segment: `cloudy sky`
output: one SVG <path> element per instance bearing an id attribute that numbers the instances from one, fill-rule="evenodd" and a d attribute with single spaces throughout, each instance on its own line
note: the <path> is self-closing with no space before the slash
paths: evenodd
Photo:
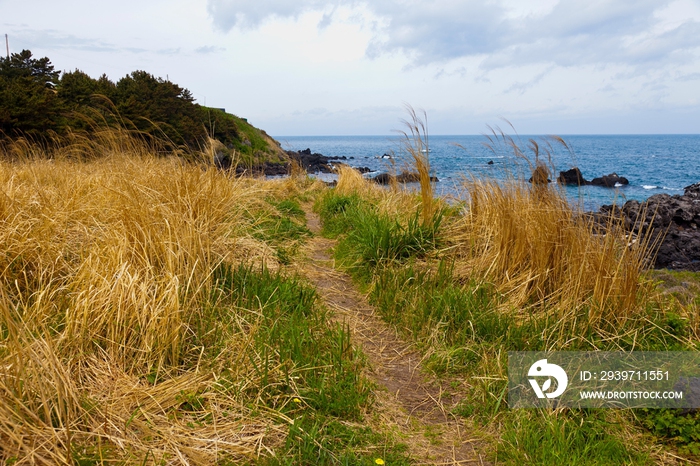
<path id="1" fill-rule="evenodd" d="M 478 134 L 506 118 L 523 134 L 700 133 L 700 0 L 334 0 L 121 0 L 117 2 L 34 0 L 0 0 L 0 33 L 8 34 L 11 52 L 29 49 L 38 57 L 48 56 L 58 70 L 81 69 L 95 78 L 105 72 L 114 81 L 135 70 L 144 70 L 188 88 L 200 104 L 225 108 L 276 136 L 390 134 L 401 127 L 405 103 L 426 110 L 431 134 Z"/>

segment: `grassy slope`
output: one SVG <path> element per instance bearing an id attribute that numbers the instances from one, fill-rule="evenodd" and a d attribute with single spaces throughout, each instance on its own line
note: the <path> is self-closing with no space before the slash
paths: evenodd
<path id="1" fill-rule="evenodd" d="M 402 463 L 402 450 L 364 425 L 363 419 L 372 402 L 371 387 L 360 374 L 364 358 L 350 345 L 347 331 L 330 323 L 312 288 L 287 268 L 308 234 L 298 203 L 320 188 L 304 180 L 266 181 L 230 178 L 218 171 L 184 163 L 179 158 L 155 157 L 136 141 L 112 141 L 111 155 L 80 163 L 60 157 L 0 163 L 0 382 L 0 461 L 4 464 L 228 464 L 259 462 L 266 464 L 370 464 L 377 455 Z"/>
<path id="2" fill-rule="evenodd" d="M 231 137 L 230 132 L 222 132 L 219 128 L 233 128 L 235 136 L 230 145 L 233 151 L 230 155 L 237 163 L 246 168 L 254 167 L 267 163 L 275 164 L 288 162 L 289 158 L 278 142 L 272 138 L 264 131 L 253 126 L 244 119 L 217 109 L 206 109 L 211 120 L 209 124 L 214 137 L 224 140 Z"/>

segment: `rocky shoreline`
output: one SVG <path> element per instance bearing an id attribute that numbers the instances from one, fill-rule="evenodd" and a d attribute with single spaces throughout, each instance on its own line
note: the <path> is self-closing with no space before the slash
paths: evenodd
<path id="1" fill-rule="evenodd" d="M 598 212 L 592 215 L 601 226 L 612 216 L 622 218 L 625 229 L 636 237 L 651 235 L 649 244 L 654 245 L 656 253 L 653 264 L 654 269 L 663 269 L 700 271 L 700 182 L 684 188 L 684 195 L 655 194 L 644 201 L 629 200 L 621 207 L 610 205 L 603 205 Z M 614 173 L 586 181 L 578 167 L 569 170 L 560 172 L 557 181 L 561 184 L 578 186 L 589 185 L 613 188 L 628 185 L 629 180 Z"/>
<path id="2" fill-rule="evenodd" d="M 295 161 L 300 164 L 302 168 L 309 173 L 332 173 L 333 171 L 334 162 L 346 163 L 349 159 L 345 156 L 325 156 L 318 153 L 314 153 L 308 148 L 301 151 L 286 151 L 292 161 Z M 365 173 L 371 170 L 367 167 L 356 167 L 361 173 Z"/>
<path id="3" fill-rule="evenodd" d="M 249 167 L 241 165 L 235 167 L 235 173 L 238 175 L 250 175 L 281 176 L 288 175 L 291 171 L 292 162 L 298 163 L 307 173 L 333 173 L 334 162 L 347 163 L 348 158 L 344 156 L 338 157 L 329 157 L 318 153 L 314 153 L 308 148 L 301 151 L 285 151 L 290 161 L 280 162 L 267 162 Z M 234 170 L 230 157 L 218 152 L 214 158 L 214 164 L 218 169 L 227 170 Z M 365 173 L 371 170 L 367 167 L 354 167 L 362 173 Z"/>
<path id="4" fill-rule="evenodd" d="M 610 216 L 620 216 L 626 229 L 635 236 L 651 234 L 651 244 L 657 244 L 657 252 L 654 263 L 654 268 L 661 268 L 677 270 L 700 271 L 700 182 L 684 188 L 684 195 L 657 194 L 650 197 L 644 202 L 633 200 L 628 201 L 621 207 L 610 205 L 602 206 L 598 215 L 599 219 L 606 218 Z"/>

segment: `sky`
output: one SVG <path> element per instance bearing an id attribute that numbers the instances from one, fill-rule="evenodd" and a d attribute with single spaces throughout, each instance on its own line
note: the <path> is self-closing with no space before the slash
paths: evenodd
<path id="1" fill-rule="evenodd" d="M 30 49 L 35 57 L 48 57 L 58 71 L 81 70 L 94 77 L 106 74 L 115 81 L 134 71 L 143 70 L 189 89 L 199 104 L 226 109 L 275 136 L 316 135 L 385 135 L 404 128 L 401 121 L 407 117 L 406 104 L 426 112 L 430 134 L 481 134 L 491 127 L 514 128 L 521 134 L 633 134 L 700 133 L 700 0 L 374 0 L 370 2 L 350 0 L 128 0 L 112 1 L 0 0 L 0 33 L 8 34 L 10 53 Z"/>

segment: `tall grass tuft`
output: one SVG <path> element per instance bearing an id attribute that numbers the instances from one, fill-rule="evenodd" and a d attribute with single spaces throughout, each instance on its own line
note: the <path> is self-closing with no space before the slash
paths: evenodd
<path id="1" fill-rule="evenodd" d="M 359 171 L 346 165 L 339 165 L 336 170 L 338 174 L 338 182 L 335 191 L 341 194 L 363 193 L 371 196 L 377 193 L 380 188 L 372 185 L 363 178 Z"/>
<path id="2" fill-rule="evenodd" d="M 504 184 L 493 181 L 471 180 L 467 185 L 469 201 L 463 217 L 453 224 L 448 236 L 454 240 L 458 274 L 470 277 L 478 276 L 497 285 L 498 289 L 507 296 L 509 305 L 529 312 L 554 311 L 561 319 L 576 320 L 584 308 L 587 313 L 587 319 L 595 328 L 600 324 L 617 325 L 638 311 L 641 273 L 645 264 L 648 241 L 631 242 L 619 221 L 611 218 L 605 231 L 600 231 L 591 218 L 571 208 L 564 196 L 545 185 L 528 186 L 517 183 Z"/>
<path id="3" fill-rule="evenodd" d="M 428 132 L 427 114 L 424 110 L 420 116 L 412 106 L 406 105 L 406 110 L 409 116 L 409 120 L 403 120 L 406 130 L 400 132 L 403 136 L 403 149 L 411 158 L 419 177 L 420 188 L 422 204 L 422 219 L 424 226 L 428 227 L 433 218 L 434 210 L 434 204 L 432 187 L 430 175 L 430 165 L 429 156 L 430 152 Z"/>

